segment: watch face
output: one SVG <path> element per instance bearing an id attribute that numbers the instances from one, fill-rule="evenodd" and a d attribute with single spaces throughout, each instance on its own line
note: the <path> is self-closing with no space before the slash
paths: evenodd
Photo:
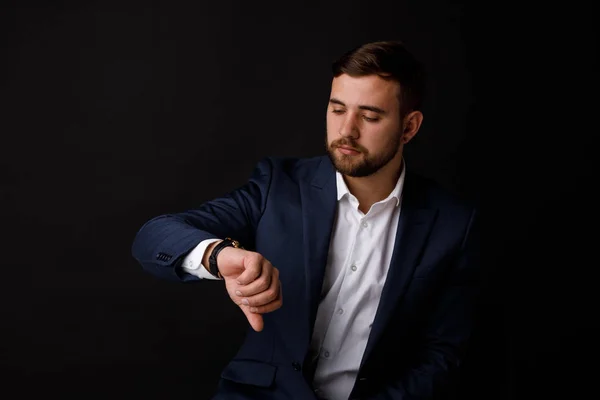
<path id="1" fill-rule="evenodd" d="M 241 247 L 239 241 L 235 240 L 231 238 L 227 237 L 226 240 L 230 241 L 232 246 L 236 248 L 237 248 Z"/>

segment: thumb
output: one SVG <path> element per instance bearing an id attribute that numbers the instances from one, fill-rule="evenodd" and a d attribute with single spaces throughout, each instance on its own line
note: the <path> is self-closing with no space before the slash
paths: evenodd
<path id="1" fill-rule="evenodd" d="M 241 308 L 252 328 L 257 332 L 259 332 L 263 330 L 264 324 L 263 316 L 260 314 L 250 312 L 249 307 L 245 306 L 241 306 Z"/>

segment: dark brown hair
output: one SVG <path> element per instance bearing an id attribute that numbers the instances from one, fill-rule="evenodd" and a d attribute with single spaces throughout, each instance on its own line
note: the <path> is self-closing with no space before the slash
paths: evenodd
<path id="1" fill-rule="evenodd" d="M 364 44 L 349 51 L 332 64 L 332 71 L 335 78 L 344 73 L 354 77 L 373 75 L 377 75 L 384 79 L 397 81 L 400 86 L 400 94 L 399 99 L 401 116 L 404 116 L 412 111 L 421 110 L 425 86 L 425 73 L 422 65 L 407 49 L 401 41 L 380 41 Z"/>

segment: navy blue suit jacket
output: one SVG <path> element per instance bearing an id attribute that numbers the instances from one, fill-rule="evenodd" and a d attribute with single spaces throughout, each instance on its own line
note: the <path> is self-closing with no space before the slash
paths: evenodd
<path id="1" fill-rule="evenodd" d="M 279 268 L 284 304 L 279 310 L 264 315 L 264 331 L 256 332 L 249 328 L 245 341 L 234 358 L 222 372 L 217 398 L 230 400 L 243 399 L 314 399 L 305 364 L 319 299 L 337 201 L 335 170 L 326 156 L 307 159 L 264 159 L 259 163 L 247 184 L 222 197 L 185 212 L 159 216 L 148 221 L 137 233 L 132 248 L 133 255 L 145 270 L 159 277 L 181 281 L 198 280 L 180 269 L 182 260 L 202 239 L 232 237 L 241 242 L 246 249 L 257 251 Z M 461 361 L 471 329 L 475 299 L 480 286 L 481 268 L 476 259 L 474 209 L 431 182 L 407 171 L 394 250 L 389 271 L 351 398 L 362 399 L 434 399 L 448 384 Z"/>

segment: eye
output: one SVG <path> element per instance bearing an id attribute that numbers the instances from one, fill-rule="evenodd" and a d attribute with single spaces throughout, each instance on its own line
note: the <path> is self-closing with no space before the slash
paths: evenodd
<path id="1" fill-rule="evenodd" d="M 332 112 L 335 114 L 341 114 L 345 111 L 342 109 L 332 109 Z"/>
<path id="2" fill-rule="evenodd" d="M 363 116 L 363 119 L 368 122 L 375 122 L 379 121 L 379 118 L 372 118 L 365 116 Z"/>

